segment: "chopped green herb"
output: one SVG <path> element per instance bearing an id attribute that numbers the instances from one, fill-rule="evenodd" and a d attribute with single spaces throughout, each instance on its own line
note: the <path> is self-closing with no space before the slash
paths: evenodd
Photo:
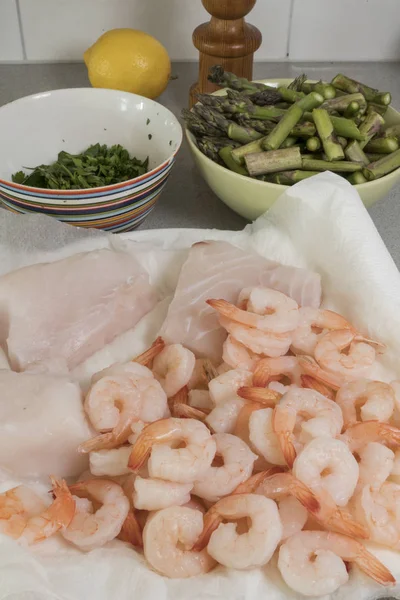
<path id="1" fill-rule="evenodd" d="M 148 139 L 151 140 L 152 138 L 152 134 L 148 134 Z"/>
<path id="2" fill-rule="evenodd" d="M 151 121 L 149 120 L 151 119 L 147 118 L 146 123 L 146 125 L 149 125 Z"/>
<path id="3" fill-rule="evenodd" d="M 58 154 L 57 161 L 50 165 L 40 165 L 34 168 L 27 168 L 33 172 L 27 175 L 22 171 L 12 174 L 12 182 L 39 188 L 52 189 L 84 189 L 105 186 L 129 180 L 144 174 L 148 171 L 149 156 L 143 162 L 135 157 L 131 158 L 128 151 L 120 145 L 111 146 L 96 144 L 91 146 L 81 154 L 75 155 L 62 151 Z"/>

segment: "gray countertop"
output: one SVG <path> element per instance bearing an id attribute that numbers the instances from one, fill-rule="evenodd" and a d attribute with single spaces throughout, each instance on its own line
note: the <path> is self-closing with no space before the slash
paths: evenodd
<path id="1" fill-rule="evenodd" d="M 157 206 L 141 227 L 141 229 L 183 227 L 230 229 L 235 230 L 242 229 L 246 221 L 227 208 L 210 190 L 197 171 L 185 142 L 184 142 L 171 176 Z M 339 71 L 384 90 L 388 90 L 392 92 L 394 106 L 400 109 L 400 63 L 255 63 L 254 78 L 279 77 L 293 77 L 305 71 L 311 78 L 328 80 Z M 0 105 L 29 94 L 59 88 L 88 86 L 86 67 L 82 64 L 42 64 L 16 65 L 0 65 Z M 400 269 L 400 240 L 398 234 L 398 229 L 400 222 L 400 186 L 396 186 L 388 197 L 377 203 L 370 211 L 371 216 L 397 265 Z M 188 102 L 188 91 L 191 84 L 197 79 L 197 63 L 174 63 L 173 74 L 178 78 L 171 81 L 166 91 L 159 100 L 177 115 Z"/>

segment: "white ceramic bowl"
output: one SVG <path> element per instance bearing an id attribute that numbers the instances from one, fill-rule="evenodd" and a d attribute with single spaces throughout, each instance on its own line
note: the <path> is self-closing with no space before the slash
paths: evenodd
<path id="1" fill-rule="evenodd" d="M 189 130 L 185 129 L 187 140 L 196 164 L 205 180 L 217 196 L 227 205 L 238 214 L 250 220 L 254 220 L 270 208 L 285 190 L 288 186 L 262 181 L 235 173 L 224 167 L 217 164 L 203 154 L 198 148 L 195 142 L 195 138 Z M 387 194 L 394 185 L 400 181 L 400 168 L 383 177 L 373 181 L 354 186 L 364 203 L 368 207 Z M 400 123 L 400 113 L 389 107 L 385 116 L 387 126 Z M 257 82 L 275 86 L 289 84 L 293 79 L 264 79 Z M 218 90 L 214 95 L 225 95 L 225 90 Z"/>
<path id="2" fill-rule="evenodd" d="M 26 97 L 0 107 L 0 200 L 5 208 L 19 213 L 38 212 L 52 216 L 70 224 L 116 231 L 128 231 L 140 224 L 153 208 L 165 184 L 182 141 L 182 129 L 176 117 L 165 107 L 154 101 L 137 95 L 113 90 L 89 88 L 55 90 Z M 80 153 L 89 146 L 97 143 L 110 145 L 121 144 L 134 156 L 142 160 L 149 156 L 149 172 L 142 176 L 119 184 L 82 190 L 43 190 L 13 183 L 11 177 L 14 172 L 42 164 L 48 164 L 56 160 L 59 152 L 65 150 L 71 153 Z"/>

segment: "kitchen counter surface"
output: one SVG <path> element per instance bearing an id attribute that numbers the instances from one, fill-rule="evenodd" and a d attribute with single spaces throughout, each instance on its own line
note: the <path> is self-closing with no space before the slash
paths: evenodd
<path id="1" fill-rule="evenodd" d="M 141 226 L 141 229 L 182 227 L 231 229 L 240 230 L 247 222 L 227 208 L 211 191 L 196 170 L 185 140 L 175 166 L 166 187 L 155 209 Z M 303 72 L 313 79 L 331 79 L 337 72 L 342 72 L 383 90 L 389 90 L 392 94 L 394 107 L 400 109 L 400 63 L 255 63 L 254 78 L 258 79 L 270 77 L 294 77 Z M 0 105 L 30 94 L 60 88 L 89 86 L 86 69 L 83 64 L 61 64 L 52 64 L 0 65 Z M 400 186 L 396 186 L 389 196 L 370 209 L 370 214 L 398 267 L 400 268 L 400 238 L 399 234 L 400 216 Z M 188 102 L 188 91 L 191 84 L 197 79 L 197 63 L 174 63 L 172 73 L 178 78 L 171 81 L 166 91 L 159 100 L 178 116 Z"/>

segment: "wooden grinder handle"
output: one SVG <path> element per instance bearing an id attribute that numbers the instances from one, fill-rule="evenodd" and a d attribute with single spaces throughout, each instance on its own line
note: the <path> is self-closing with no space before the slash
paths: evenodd
<path id="1" fill-rule="evenodd" d="M 199 77 L 198 82 L 191 86 L 189 101 L 191 107 L 196 101 L 196 93 L 209 93 L 219 88 L 207 80 L 209 69 L 216 64 L 222 65 L 225 70 L 232 72 L 241 77 L 252 79 L 253 61 L 254 52 L 261 46 L 262 37 L 260 31 L 255 27 L 245 22 L 244 18 L 254 7 L 256 0 L 202 0 L 203 5 L 211 15 L 211 20 L 198 26 L 193 33 L 193 43 L 199 51 Z"/>

